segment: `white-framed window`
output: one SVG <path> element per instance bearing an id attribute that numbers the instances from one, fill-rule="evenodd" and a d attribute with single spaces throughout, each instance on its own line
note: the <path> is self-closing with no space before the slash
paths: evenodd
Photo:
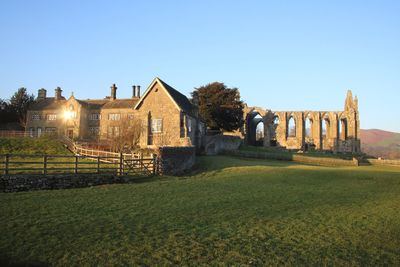
<path id="1" fill-rule="evenodd" d="M 120 130 L 119 126 L 109 126 L 108 129 L 108 138 L 117 137 L 119 136 Z"/>
<path id="2" fill-rule="evenodd" d="M 99 135 L 99 127 L 89 127 L 89 132 L 91 135 L 95 135 L 95 136 Z"/>
<path id="3" fill-rule="evenodd" d="M 158 133 L 162 132 L 162 119 L 152 119 L 151 122 L 151 132 L 154 133 Z"/>
<path id="4" fill-rule="evenodd" d="M 46 120 L 51 121 L 55 121 L 57 118 L 57 114 L 47 114 L 46 116 Z"/>
<path id="5" fill-rule="evenodd" d="M 35 131 L 36 130 L 32 127 L 30 128 L 29 129 L 29 133 L 30 137 L 34 137 Z"/>
<path id="6" fill-rule="evenodd" d="M 187 117 L 188 128 L 188 132 L 191 132 L 192 130 L 192 121 L 190 117 Z"/>
<path id="7" fill-rule="evenodd" d="M 39 138 L 42 134 L 42 129 L 43 128 L 39 127 L 37 129 L 37 135 Z"/>
<path id="8" fill-rule="evenodd" d="M 132 113 L 128 113 L 127 116 L 128 120 L 133 120 L 134 118 L 134 114 Z"/>
<path id="9" fill-rule="evenodd" d="M 101 115 L 98 113 L 92 113 L 90 114 L 89 115 L 89 120 L 100 120 L 101 119 Z"/>
<path id="10" fill-rule="evenodd" d="M 116 121 L 120 120 L 121 116 L 121 114 L 119 113 L 112 113 L 108 114 L 108 120 Z"/>
<path id="11" fill-rule="evenodd" d="M 35 113 L 37 114 L 32 114 L 32 119 L 33 121 L 37 121 L 40 120 L 41 117 L 40 114 Z"/>

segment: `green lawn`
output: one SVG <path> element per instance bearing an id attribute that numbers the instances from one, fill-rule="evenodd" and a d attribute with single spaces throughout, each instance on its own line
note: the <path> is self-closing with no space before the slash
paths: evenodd
<path id="1" fill-rule="evenodd" d="M 193 175 L 178 178 L 166 177 L 130 184 L 100 186 L 92 188 L 0 194 L 0 218 L 1 222 L 0 251 L 3 264 L 8 263 L 66 266 L 181 265 L 301 265 L 305 266 L 338 265 L 400 266 L 400 168 L 363 166 L 359 167 L 316 167 L 292 163 L 216 156 L 201 158 L 197 171 Z"/>
<path id="2" fill-rule="evenodd" d="M 23 138 L 19 137 L 15 138 L 0 138 L 0 154 L 28 154 L 33 155 L 37 154 L 44 155 L 42 154 L 57 155 L 71 155 L 71 152 L 66 149 L 55 137 L 51 137 L 44 136 L 40 138 L 31 138 L 27 137 Z"/>

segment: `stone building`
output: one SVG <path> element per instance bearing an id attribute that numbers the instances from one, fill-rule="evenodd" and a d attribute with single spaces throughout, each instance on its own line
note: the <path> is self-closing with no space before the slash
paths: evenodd
<path id="1" fill-rule="evenodd" d="M 133 121 L 139 121 L 141 130 L 140 147 L 163 146 L 200 146 L 202 137 L 205 133 L 205 124 L 198 118 L 197 110 L 185 96 L 158 78 L 155 78 L 141 97 L 140 86 L 132 86 L 132 99 L 117 99 L 117 88 L 114 83 L 111 87 L 111 95 L 103 99 L 94 99 L 84 100 L 76 99 L 73 95 L 67 99 L 63 97 L 61 88 L 55 88 L 55 97 L 47 97 L 46 89 L 40 89 L 36 101 L 30 107 L 27 114 L 27 125 L 26 130 L 33 136 L 39 136 L 46 133 L 50 134 L 65 135 L 72 139 L 93 142 L 109 141 L 119 136 L 124 129 Z"/>
<path id="2" fill-rule="evenodd" d="M 288 149 L 309 151 L 314 150 L 356 153 L 360 152 L 360 126 L 357 97 L 353 98 L 351 90 L 348 90 L 343 111 L 273 111 L 256 107 L 246 107 L 244 112 L 245 120 L 245 124 L 241 132 L 244 138 L 245 143 L 249 145 L 261 145 L 267 147 L 273 146 Z"/>

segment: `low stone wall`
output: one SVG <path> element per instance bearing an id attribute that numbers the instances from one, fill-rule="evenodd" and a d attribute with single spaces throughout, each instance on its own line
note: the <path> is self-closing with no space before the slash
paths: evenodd
<path id="1" fill-rule="evenodd" d="M 325 166 L 358 166 L 358 159 L 348 160 L 340 159 L 336 158 L 322 157 L 312 157 L 287 153 L 258 152 L 252 151 L 243 151 L 237 150 L 235 151 L 224 151 L 224 154 L 236 156 L 253 158 L 266 159 L 280 160 L 291 161 L 309 164 Z"/>
<path id="2" fill-rule="evenodd" d="M 43 190 L 60 189 L 79 188 L 105 184 L 124 183 L 131 181 L 134 177 L 99 174 L 78 174 L 80 175 L 71 174 L 45 175 L 25 175 L 4 175 L 0 177 L 0 192 L 15 192 L 24 191 Z"/>
<path id="3" fill-rule="evenodd" d="M 364 161 L 372 165 L 377 165 L 394 166 L 399 166 L 400 168 L 400 160 L 396 160 L 378 159 L 365 159 Z"/>
<path id="4" fill-rule="evenodd" d="M 195 163 L 195 156 L 196 148 L 191 146 L 192 147 L 160 147 L 158 152 L 159 156 L 159 168 L 160 168 L 159 172 L 163 175 L 180 175 L 188 171 L 192 168 Z"/>
<path id="5" fill-rule="evenodd" d="M 207 155 L 215 155 L 222 151 L 228 151 L 237 150 L 240 146 L 242 142 L 241 138 L 239 136 L 225 135 L 220 134 L 218 135 L 210 136 L 206 136 L 205 139 L 205 151 Z"/>

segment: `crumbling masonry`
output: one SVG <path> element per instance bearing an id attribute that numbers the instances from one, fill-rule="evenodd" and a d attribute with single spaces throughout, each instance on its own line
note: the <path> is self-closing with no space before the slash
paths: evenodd
<path id="1" fill-rule="evenodd" d="M 310 151 L 314 150 L 329 151 L 347 153 L 356 153 L 360 152 L 360 127 L 357 97 L 353 98 L 351 91 L 349 89 L 345 102 L 344 111 L 273 111 L 255 107 L 245 107 L 244 113 L 245 123 L 241 131 L 244 137 L 246 145 L 261 145 L 265 147 L 275 146 L 292 150 L 297 150 Z M 261 122 L 263 127 L 257 127 Z"/>

